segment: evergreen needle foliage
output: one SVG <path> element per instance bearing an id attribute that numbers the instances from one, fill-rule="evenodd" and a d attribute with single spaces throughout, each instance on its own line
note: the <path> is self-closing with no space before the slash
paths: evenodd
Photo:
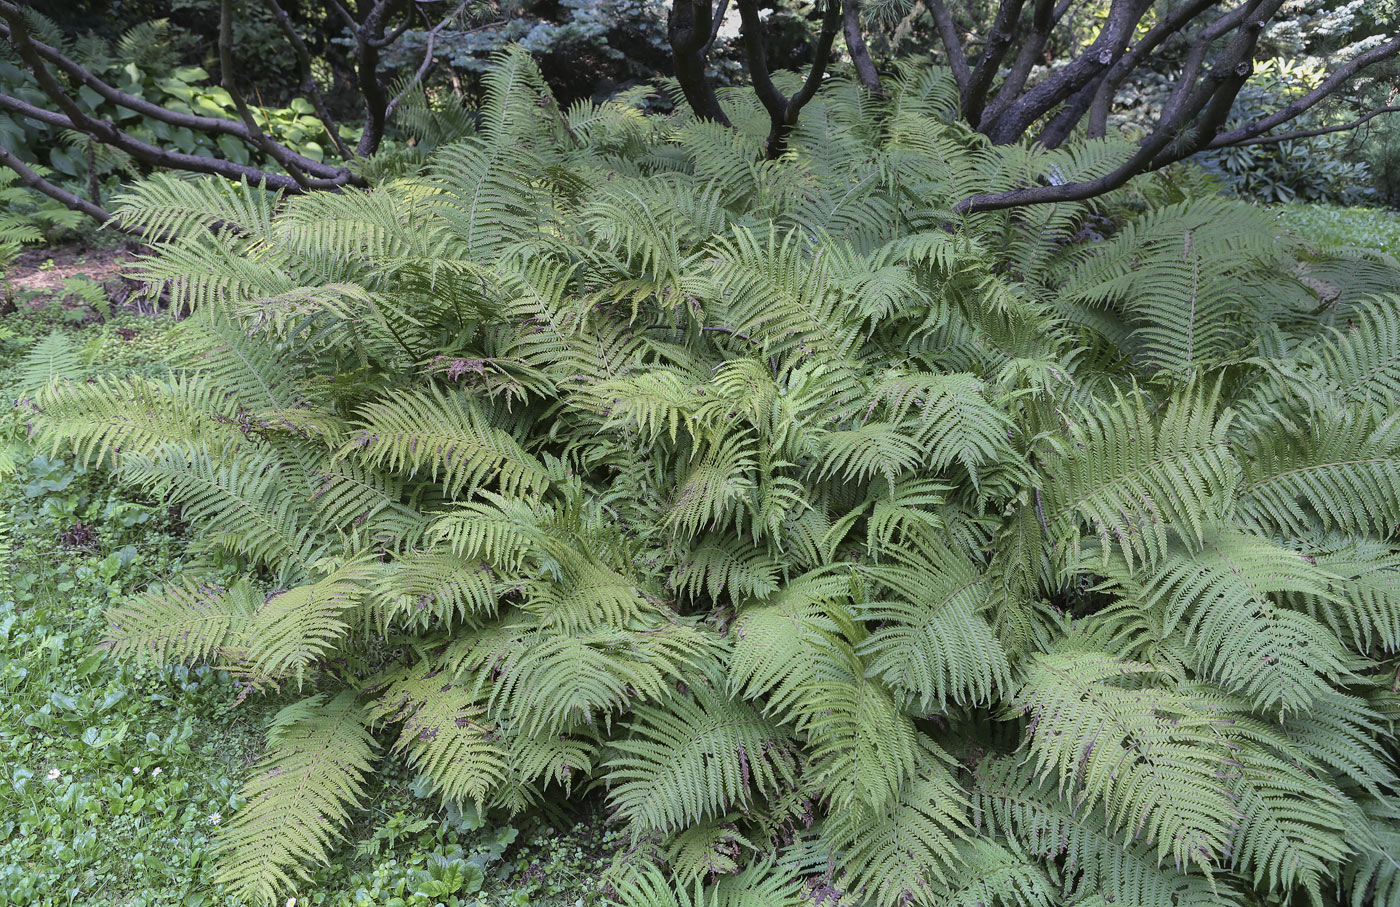
<path id="1" fill-rule="evenodd" d="M 125 196 L 119 216 L 169 235 L 142 269 L 189 317 L 183 357 L 167 380 L 85 381 L 60 340 L 47 341 L 24 366 L 37 433 L 178 506 L 206 554 L 187 579 L 147 590 L 111 612 L 111 646 L 118 654 L 225 666 L 256 688 L 294 687 L 306 696 L 279 716 L 264 763 L 222 833 L 222 878 L 251 902 L 281 902 L 346 829 L 376 759 L 404 759 L 446 798 L 512 812 L 595 790 L 636 843 L 608 873 L 626 907 L 852 904 L 1400 905 L 1396 849 L 1400 639 L 1400 302 L 1400 273 L 1381 261 L 1353 271 L 1311 253 L 1266 213 L 1193 191 L 1190 180 L 1157 175 L 1099 201 L 954 217 L 949 206 L 966 195 L 1103 173 L 1123 150 L 1102 140 L 1061 148 L 995 147 L 949 117 L 957 97 L 945 72 L 912 67 L 877 101 L 843 78 L 829 81 L 804 114 L 784 158 L 765 160 L 766 115 L 744 90 L 723 95 L 737 133 L 686 115 L 649 116 L 625 100 L 558 110 L 526 54 L 510 52 L 489 75 L 490 100 L 472 132 L 374 188 L 287 198 L 254 187 L 158 178 Z"/>

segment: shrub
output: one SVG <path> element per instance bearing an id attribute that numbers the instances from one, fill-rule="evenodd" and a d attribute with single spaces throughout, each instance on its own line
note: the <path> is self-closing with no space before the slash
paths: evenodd
<path id="1" fill-rule="evenodd" d="M 286 198 L 245 185 L 153 179 L 123 200 L 120 217 L 173 238 L 143 264 L 144 279 L 196 314 L 183 324 L 185 354 L 167 380 L 50 381 L 32 417 L 40 437 L 181 508 L 209 566 L 112 609 L 110 646 L 118 655 L 227 667 L 251 690 L 295 687 L 304 697 L 280 713 L 242 809 L 223 824 L 220 878 L 253 902 L 281 902 L 332 848 L 381 760 L 405 760 L 448 801 L 512 813 L 596 789 L 633 840 L 609 874 L 622 904 L 794 904 L 805 897 L 879 904 L 1248 904 L 1306 894 L 1313 902 L 1396 903 L 1395 647 L 1400 641 L 1400 368 L 1396 270 L 1379 257 L 1305 255 L 1272 214 L 1151 177 L 1105 199 L 955 217 L 949 208 L 968 194 L 1104 173 L 1119 150 L 1106 143 L 996 148 L 951 117 L 957 94 L 944 72 L 910 67 L 878 103 L 845 79 L 829 82 L 805 112 L 784 158 L 764 160 L 768 116 L 748 92 L 723 95 L 739 128 L 645 115 L 623 101 L 556 109 L 527 55 L 514 50 L 493 71 L 476 135 L 438 150 L 423 170 L 366 190 Z"/>

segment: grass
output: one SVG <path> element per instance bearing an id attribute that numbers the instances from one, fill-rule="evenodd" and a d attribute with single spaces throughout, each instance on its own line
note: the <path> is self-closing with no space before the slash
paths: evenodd
<path id="1" fill-rule="evenodd" d="M 0 905 L 19 907 L 146 907 L 236 907 L 212 882 L 211 846 L 219 824 L 239 808 L 239 787 L 260 754 L 266 722 L 282 702 L 277 698 L 241 697 L 231 677 L 211 667 L 147 666 L 116 662 L 101 651 L 105 609 L 135 591 L 178 575 L 188 559 L 180 525 L 156 502 L 123 498 L 101 472 L 30 447 L 23 441 L 23 408 L 0 415 L 0 500 L 0 774 Z M 553 825 L 540 817 L 506 818 L 438 809 L 407 771 L 398 768 L 378 776 L 372 804 L 359 817 L 337 859 L 289 896 L 299 904 L 344 907 L 467 907 L 498 905 L 561 907 L 598 901 L 597 870 L 621 846 L 595 813 Z M 14 363 L 53 330 L 73 334 L 95 371 L 118 375 L 159 372 L 173 348 L 174 320 L 119 312 L 103 324 L 73 294 L 46 296 L 25 291 L 17 311 L 0 318 L 0 387 L 12 402 Z"/>

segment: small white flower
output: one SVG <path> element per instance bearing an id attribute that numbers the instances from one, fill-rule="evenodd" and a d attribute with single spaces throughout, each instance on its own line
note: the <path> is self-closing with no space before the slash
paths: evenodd
<path id="1" fill-rule="evenodd" d="M 140 765 L 133 768 L 133 775 L 140 775 L 141 771 Z"/>
<path id="2" fill-rule="evenodd" d="M 157 766 L 157 767 L 153 768 L 151 774 L 154 776 L 162 774 L 163 770 L 162 768 Z"/>
<path id="3" fill-rule="evenodd" d="M 221 821 L 221 814 L 217 812 L 210 814 L 208 821 L 211 823 L 209 824 L 218 825 Z"/>
<path id="4" fill-rule="evenodd" d="M 48 780 L 58 780 L 62 774 L 60 770 L 56 768 L 50 770 L 47 774 Z"/>
<path id="5" fill-rule="evenodd" d="M 285 907 L 296 907 L 297 901 L 296 897 L 289 897 L 285 903 Z"/>

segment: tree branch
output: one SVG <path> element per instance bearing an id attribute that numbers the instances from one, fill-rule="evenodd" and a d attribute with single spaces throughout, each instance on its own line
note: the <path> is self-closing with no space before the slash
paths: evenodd
<path id="1" fill-rule="evenodd" d="M 39 61 L 51 63 L 78 84 L 85 85 L 113 104 L 172 125 L 199 132 L 230 135 L 244 142 L 253 142 L 245 124 L 237 120 L 202 116 L 173 111 L 118 90 L 56 49 L 35 39 L 25 30 L 15 33 L 7 22 L 20 15 L 20 9 L 6 0 L 0 0 L 0 16 L 8 21 L 0 24 L 0 37 L 11 42 L 24 60 L 24 51 L 29 49 Z M 312 160 L 287 149 L 286 153 L 305 171 L 318 177 L 333 179 L 340 175 L 340 169 Z M 66 98 L 66 92 L 50 78 L 51 86 Z M 81 128 L 85 132 L 102 140 L 98 133 Z M 57 98 L 49 95 L 56 105 L 63 109 Z"/>
<path id="2" fill-rule="evenodd" d="M 107 129 L 101 133 L 81 128 L 63 114 L 36 107 L 21 100 L 7 95 L 0 95 L 0 110 L 11 112 L 63 129 L 74 129 L 92 135 L 100 141 L 126 152 L 145 164 L 170 169 L 213 174 L 236 180 L 247 180 L 252 183 L 265 182 L 271 188 L 300 192 L 303 188 L 289 176 L 222 159 L 169 151 L 137 140 L 125 133 L 111 127 L 110 123 L 100 121 Z M 339 178 L 310 180 L 309 189 L 332 189 L 345 185 L 351 180 L 351 173 L 343 170 Z"/>
<path id="3" fill-rule="evenodd" d="M 994 80 L 1001 62 L 1012 43 L 1024 4 L 1024 0 L 1001 0 L 981 55 L 972 71 L 967 87 L 963 94 L 963 116 L 975 128 L 980 128 L 987 94 Z"/>
<path id="4" fill-rule="evenodd" d="M 961 94 L 967 91 L 971 77 L 965 49 L 957 33 L 956 25 L 950 12 L 942 0 L 928 0 L 928 6 L 946 53 L 955 82 Z"/>
<path id="5" fill-rule="evenodd" d="M 871 58 L 861 30 L 859 0 L 842 0 L 844 35 L 848 52 L 860 83 L 878 97 L 883 97 L 883 91 L 878 72 Z"/>
<path id="6" fill-rule="evenodd" d="M 1056 6 L 1053 0 L 1036 0 L 1032 21 L 1031 33 L 1021 48 L 1008 74 L 1004 79 L 993 101 L 987 106 L 983 118 L 989 122 L 995 122 L 1010 106 L 1023 89 L 1036 61 L 1042 54 L 1052 31 L 1075 0 L 1063 0 Z"/>
<path id="7" fill-rule="evenodd" d="M 422 83 L 434 65 L 434 51 L 437 34 L 466 8 L 470 0 L 462 0 L 453 11 L 426 32 L 427 37 L 424 58 L 409 85 L 391 100 L 386 109 L 386 119 L 392 117 L 402 100 L 413 87 Z M 500 24 L 502 22 L 494 22 L 471 29 L 464 33 L 479 31 L 485 28 Z"/>
<path id="8" fill-rule="evenodd" d="M 1095 91 L 1090 110 L 1089 137 L 1101 137 L 1105 134 L 1107 118 L 1117 89 L 1142 61 L 1168 40 L 1180 34 L 1196 18 L 1212 7 L 1219 5 L 1223 0 L 1193 0 L 1173 10 L 1155 25 L 1109 69 Z M 1243 15 L 1245 7 L 1240 7 L 1229 15 Z"/>
<path id="9" fill-rule="evenodd" d="M 1226 29 L 1213 26 L 1198 38 L 1188 58 L 1186 69 L 1154 132 L 1143 140 L 1128 160 L 1104 176 L 1080 182 L 1038 186 L 972 196 L 959 201 L 953 210 L 959 214 L 998 210 L 1026 205 L 1087 200 L 1118 188 L 1139 174 L 1193 154 L 1209 142 L 1225 108 L 1225 114 L 1252 70 L 1252 58 L 1262 27 L 1285 0 L 1248 0 L 1244 8 L 1243 25 L 1206 79 L 1198 85 L 1199 68 L 1210 44 Z M 1206 111 L 1186 142 L 1181 140 L 1189 125 L 1202 111 Z"/>
<path id="10" fill-rule="evenodd" d="M 356 67 L 358 84 L 366 106 L 364 125 L 360 141 L 356 149 L 357 154 L 363 156 L 375 153 L 383 139 L 389 100 L 386 96 L 377 72 L 380 59 L 380 42 L 384 42 L 386 19 L 401 7 L 403 0 L 375 0 L 363 24 L 354 30 L 357 47 Z"/>
<path id="11" fill-rule="evenodd" d="M 0 164 L 14 171 L 19 177 L 23 184 L 59 202 L 69 208 L 87 215 L 104 224 L 112 220 L 112 215 L 97 204 L 93 203 L 50 183 L 16 157 L 8 148 L 0 145 Z M 128 229 L 117 224 L 117 229 Z"/>
<path id="12" fill-rule="evenodd" d="M 767 141 L 767 153 L 770 158 L 777 158 L 785 148 L 787 135 L 796 123 L 800 111 L 816 93 L 829 63 L 831 47 L 842 23 L 842 0 L 827 0 L 811 66 L 801 88 L 789 99 L 783 96 L 772 80 L 763 44 L 763 31 L 757 0 L 737 0 L 741 16 L 741 36 L 745 51 L 745 57 L 754 90 L 770 117 L 770 131 Z"/>
<path id="13" fill-rule="evenodd" d="M 1151 0 L 1113 0 L 1099 35 L 1085 52 L 1008 105 L 999 118 L 993 122 L 981 122 L 977 128 L 999 145 L 1014 142 L 1030 128 L 1032 124 L 1062 102 L 1081 90 L 1120 58 L 1138 23 L 1151 5 Z"/>
<path id="14" fill-rule="evenodd" d="M 710 0 L 674 0 L 667 22 L 668 40 L 671 46 L 675 74 L 685 99 L 697 117 L 729 126 L 730 122 L 718 100 L 713 83 L 707 71 L 706 52 L 717 29 Z"/>
<path id="15" fill-rule="evenodd" d="M 707 55 L 716 40 L 727 15 L 730 0 L 720 0 L 719 6 L 712 16 L 713 21 L 710 30 L 709 37 L 705 44 L 699 51 L 702 56 Z"/>
<path id="16" fill-rule="evenodd" d="M 327 108 L 313 74 L 311 57 L 308 47 L 277 0 L 265 0 L 265 4 L 291 45 L 298 62 L 301 75 L 300 90 L 312 105 L 330 140 L 343 160 L 349 161 L 354 155 L 339 135 L 338 126 Z"/>
<path id="17" fill-rule="evenodd" d="M 1213 137 L 1208 147 L 1215 148 L 1239 144 L 1284 123 L 1289 122 L 1330 95 L 1360 72 L 1375 63 L 1400 55 L 1400 36 L 1357 56 L 1327 77 L 1316 89 L 1272 114 L 1231 132 Z"/>
<path id="18" fill-rule="evenodd" d="M 232 47 L 233 0 L 221 0 L 218 40 L 218 50 L 221 73 L 221 84 L 228 93 L 254 144 L 284 168 L 302 189 L 309 188 L 309 181 L 301 169 L 284 154 L 285 149 L 270 139 L 258 125 L 247 103 L 236 83 Z"/>
<path id="19" fill-rule="evenodd" d="M 1269 136 L 1252 138 L 1229 143 L 1228 147 L 1236 147 L 1278 143 L 1309 138 L 1356 129 L 1376 117 L 1389 113 L 1400 112 L 1400 104 L 1375 109 L 1356 119 L 1342 124 L 1290 132 Z M 1213 142 L 1210 147 L 1227 147 L 1222 145 L 1218 146 Z"/>

